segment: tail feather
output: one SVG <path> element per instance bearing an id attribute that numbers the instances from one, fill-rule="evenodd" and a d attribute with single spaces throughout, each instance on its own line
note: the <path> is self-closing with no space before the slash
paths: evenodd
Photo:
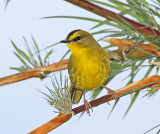
<path id="1" fill-rule="evenodd" d="M 71 89 L 71 97 L 73 104 L 78 104 L 82 96 L 83 92 L 82 90 L 79 90 L 74 87 L 72 88 Z"/>

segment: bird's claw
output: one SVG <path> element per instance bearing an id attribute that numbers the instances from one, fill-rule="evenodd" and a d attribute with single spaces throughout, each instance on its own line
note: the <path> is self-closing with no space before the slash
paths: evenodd
<path id="1" fill-rule="evenodd" d="M 109 88 L 103 85 L 100 85 L 104 88 L 107 89 L 108 93 L 108 95 L 111 95 L 116 101 L 117 99 L 117 93 L 113 90 L 112 90 Z"/>
<path id="2" fill-rule="evenodd" d="M 90 113 L 89 109 L 91 109 L 93 113 L 93 110 L 91 105 L 85 98 L 84 100 L 84 104 L 87 112 L 90 117 Z"/>
<path id="3" fill-rule="evenodd" d="M 116 101 L 117 99 L 117 93 L 113 90 L 109 89 L 111 90 L 108 90 L 108 94 L 112 96 Z"/>

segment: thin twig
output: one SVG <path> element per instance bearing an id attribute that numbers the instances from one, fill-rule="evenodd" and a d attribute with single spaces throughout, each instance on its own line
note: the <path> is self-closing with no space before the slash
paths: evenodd
<path id="1" fill-rule="evenodd" d="M 122 19 L 123 19 L 129 23 L 132 27 L 141 33 L 148 36 L 152 35 L 159 36 L 160 34 L 160 32 L 157 30 L 141 24 L 128 18 L 121 15 L 113 12 L 104 8 L 94 4 L 88 1 L 82 0 L 64 0 L 78 6 L 87 10 L 91 11 L 91 12 L 99 15 L 105 18 L 110 19 L 111 19 L 111 18 L 116 20 L 124 24 L 124 23 L 130 27 L 129 25 L 125 23 Z"/>
<path id="2" fill-rule="evenodd" d="M 67 113 L 69 114 L 60 114 L 56 117 L 53 119 L 49 121 L 43 125 L 32 131 L 27 134 L 45 134 L 49 132 L 55 128 L 56 128 L 67 121 L 72 117 L 72 113 Z"/>
<path id="3" fill-rule="evenodd" d="M 63 60 L 59 65 L 59 62 L 55 63 L 52 64 L 47 66 L 35 68 L 24 72 L 12 75 L 6 77 L 0 78 L 0 86 L 6 85 L 9 84 L 20 81 L 31 78 L 35 77 L 39 77 L 40 78 L 44 77 L 45 73 L 49 73 L 57 71 L 63 70 L 68 68 L 68 59 L 65 59 L 67 60 Z"/>

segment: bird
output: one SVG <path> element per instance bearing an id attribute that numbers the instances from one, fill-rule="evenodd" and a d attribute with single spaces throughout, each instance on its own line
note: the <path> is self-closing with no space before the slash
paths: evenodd
<path id="1" fill-rule="evenodd" d="M 97 87 L 100 86 L 107 89 L 109 94 L 113 95 L 116 99 L 116 94 L 114 90 L 112 90 L 109 88 L 104 86 L 103 84 L 107 79 L 109 75 L 110 69 L 110 60 L 108 54 L 97 42 L 89 32 L 79 29 L 70 32 L 66 38 L 66 39 L 59 41 L 62 43 L 66 43 L 69 48 L 71 52 L 71 55 L 69 59 L 68 65 L 68 69 L 69 77 L 71 82 L 71 86 L 70 90 L 72 102 L 74 104 L 78 104 L 83 94 L 84 102 L 84 104 L 87 112 L 90 116 L 90 112 L 89 109 L 92 108 L 91 104 L 88 102 L 85 96 L 85 92 L 87 91 L 91 91 Z"/>

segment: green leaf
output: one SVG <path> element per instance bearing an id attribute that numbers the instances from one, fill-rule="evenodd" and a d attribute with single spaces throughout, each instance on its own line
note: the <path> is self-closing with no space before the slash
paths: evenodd
<path id="1" fill-rule="evenodd" d="M 102 30 L 90 33 L 93 35 L 105 33 L 113 33 L 118 31 L 113 31 L 109 29 L 105 29 L 103 30 Z"/>
<path id="2" fill-rule="evenodd" d="M 89 21 L 94 22 L 103 22 L 100 20 L 86 17 L 84 17 L 70 16 L 47 16 L 49 17 L 44 17 L 40 19 L 45 19 L 58 18 L 68 18 L 77 19 Z"/>
<path id="3" fill-rule="evenodd" d="M 133 46 L 133 48 L 130 52 L 129 50 L 129 54 L 128 52 L 126 56 L 127 57 L 135 51 L 138 47 L 136 47 L 136 45 L 141 43 L 144 42 L 145 39 L 142 39 L 138 40 Z"/>
<path id="4" fill-rule="evenodd" d="M 130 80 L 128 81 L 127 85 L 131 83 L 133 83 L 133 82 L 135 75 L 135 70 L 138 69 L 134 67 L 134 64 L 131 68 L 131 72 L 129 76 L 130 76 Z"/>
<path id="5" fill-rule="evenodd" d="M 109 0 L 110 2 L 117 6 L 119 10 L 121 10 L 125 9 L 125 6 L 122 4 L 123 3 L 116 0 Z"/>
<path id="6" fill-rule="evenodd" d="M 141 91 L 137 91 L 132 98 L 128 108 L 127 109 L 123 117 L 124 118 L 125 118 L 130 109 L 134 103 L 138 96 L 140 92 Z"/>
<path id="7" fill-rule="evenodd" d="M 156 128 L 160 126 L 160 124 L 157 125 L 144 133 L 145 134 L 146 134 Z M 159 132 L 159 131 L 158 130 L 158 132 Z M 157 134 L 158 134 L 158 133 L 157 132 Z"/>
<path id="8" fill-rule="evenodd" d="M 132 62 L 128 64 L 133 65 L 131 67 L 131 71 L 130 76 L 129 74 L 130 79 L 127 84 L 127 85 L 131 83 L 133 83 L 134 78 L 139 71 L 141 69 L 137 69 L 144 63 L 145 60 L 141 60 L 136 66 L 136 61 L 133 61 L 133 64 Z"/>
<path id="9" fill-rule="evenodd" d="M 28 64 L 15 52 L 14 53 L 17 57 L 26 67 L 30 68 Z"/>
<path id="10" fill-rule="evenodd" d="M 60 60 L 58 64 L 60 64 L 62 61 L 67 55 L 70 51 L 69 49 Z"/>
<path id="11" fill-rule="evenodd" d="M 43 66 L 42 59 L 39 52 L 40 52 L 39 48 L 33 36 L 32 35 L 32 39 L 34 43 L 36 50 L 35 48 L 35 52 L 38 58 L 40 66 Z M 34 47 L 33 46 L 33 48 L 34 48 Z M 39 53 L 36 53 L 37 52 Z"/>
<path id="12" fill-rule="evenodd" d="M 90 97 L 91 101 L 92 100 L 96 99 L 98 95 L 99 95 L 103 88 L 100 86 L 96 88 L 92 91 L 91 99 Z"/>
<path id="13" fill-rule="evenodd" d="M 118 101 L 121 99 L 118 97 L 115 102 L 107 118 L 109 118 L 115 108 L 118 103 Z"/>
<path id="14" fill-rule="evenodd" d="M 53 44 L 49 46 L 48 46 L 45 48 L 40 50 L 40 52 L 45 50 L 49 48 L 57 45 L 61 43 L 59 42 Z M 33 54 L 39 53 L 37 52 Z"/>
<path id="15" fill-rule="evenodd" d="M 122 28 L 120 26 L 114 23 L 110 20 L 107 19 L 99 23 L 90 29 L 90 30 L 93 29 L 97 28 L 104 25 L 109 25 L 116 28 Z"/>
<path id="16" fill-rule="evenodd" d="M 44 65 L 45 65 L 47 60 L 53 52 L 53 50 L 50 50 L 46 55 L 44 59 Z"/>
<path id="17" fill-rule="evenodd" d="M 160 133 L 160 129 L 159 129 L 156 134 L 159 134 Z"/>
<path id="18" fill-rule="evenodd" d="M 124 9 L 126 10 L 122 10 L 120 13 L 121 15 L 130 14 L 131 11 L 132 13 L 132 10 L 130 9 Z"/>
<path id="19" fill-rule="evenodd" d="M 86 1 L 91 1 L 95 3 L 103 5 L 109 7 L 113 8 L 118 10 L 119 8 L 115 6 L 108 3 L 95 0 L 88 0 Z"/>
<path id="20" fill-rule="evenodd" d="M 31 63 L 31 61 L 28 55 L 16 46 L 14 42 L 11 40 L 11 42 L 14 48 L 15 48 L 19 55 L 20 55 L 26 60 L 30 63 Z"/>
<path id="21" fill-rule="evenodd" d="M 5 0 L 5 9 L 7 7 L 10 1 L 11 0 Z"/>
<path id="22" fill-rule="evenodd" d="M 148 70 L 145 75 L 144 78 L 148 77 L 148 76 L 151 72 L 155 66 L 153 65 L 151 65 L 148 69 Z"/>
<path id="23" fill-rule="evenodd" d="M 60 70 L 60 84 L 62 88 L 62 82 L 63 84 L 62 79 L 62 72 Z"/>
<path id="24" fill-rule="evenodd" d="M 32 66 L 35 68 L 40 66 L 34 56 L 31 50 L 27 41 L 25 37 L 23 35 L 23 38 L 25 42 L 25 47 L 26 47 L 28 54 L 29 52 L 29 58 L 30 56 Z"/>
<path id="25" fill-rule="evenodd" d="M 16 67 L 10 67 L 10 69 L 15 70 L 21 72 L 31 69 L 32 68 L 24 67 L 26 66 L 22 66 L 18 68 Z"/>
<path id="26" fill-rule="evenodd" d="M 122 24 L 126 25 L 128 27 L 125 27 L 129 30 L 132 30 L 129 28 L 135 29 L 127 20 L 120 16 L 117 17 L 123 22 L 119 22 Z"/>
<path id="27" fill-rule="evenodd" d="M 158 65 L 156 68 L 156 75 L 158 75 L 159 69 L 160 67 Z"/>
<path id="28" fill-rule="evenodd" d="M 35 46 L 38 53 L 40 52 L 39 48 L 33 36 L 32 35 L 32 39 L 33 41 Z"/>

